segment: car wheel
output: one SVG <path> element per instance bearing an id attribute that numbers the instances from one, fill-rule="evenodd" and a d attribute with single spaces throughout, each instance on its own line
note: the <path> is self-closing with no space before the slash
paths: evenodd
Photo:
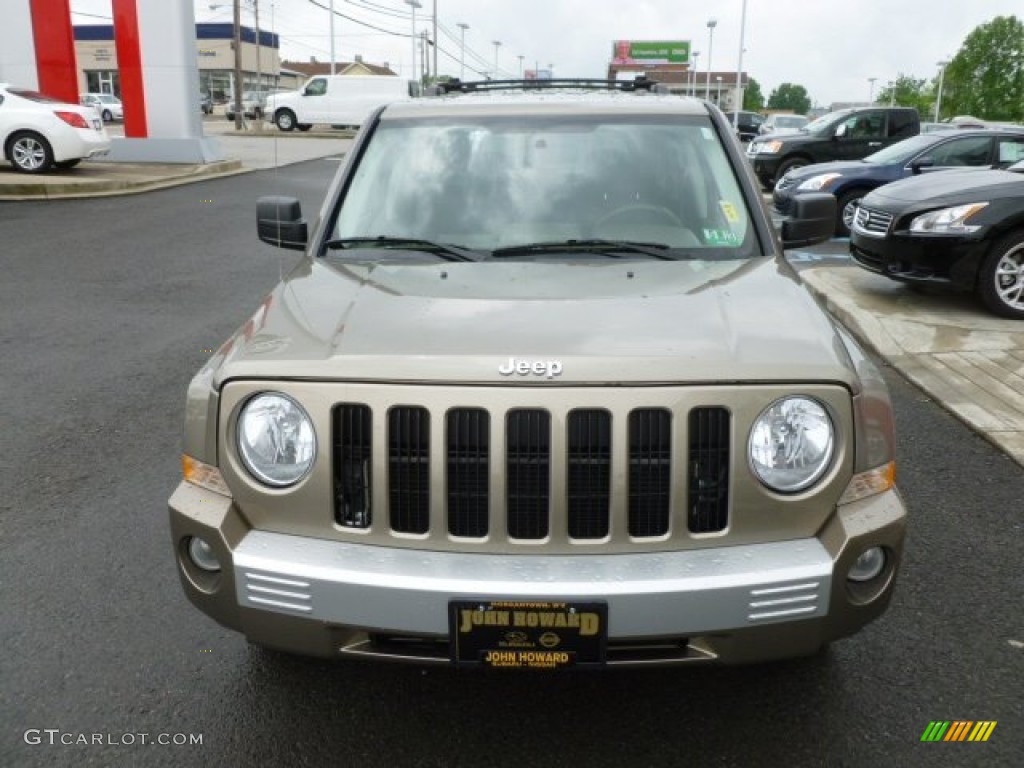
<path id="1" fill-rule="evenodd" d="M 808 165 L 809 161 L 800 157 L 794 157 L 788 159 L 781 163 L 777 169 L 775 177 L 776 182 L 784 176 L 789 171 L 795 169 L 802 168 Z"/>
<path id="2" fill-rule="evenodd" d="M 104 110 L 101 115 L 101 117 L 104 123 L 110 122 L 113 120 L 113 116 L 110 110 Z"/>
<path id="3" fill-rule="evenodd" d="M 312 124 L 297 124 L 296 126 L 298 130 L 304 132 L 308 131 L 312 128 Z"/>
<path id="4" fill-rule="evenodd" d="M 983 262 L 980 270 L 978 288 L 981 299 L 992 312 L 1001 316 L 1017 319 L 1024 319 L 1024 230 L 1018 230 L 1009 234 L 995 243 Z"/>
<path id="5" fill-rule="evenodd" d="M 76 166 L 81 162 L 81 158 L 76 158 L 63 161 L 55 161 L 54 166 L 60 169 L 68 169 L 72 168 Z"/>
<path id="6" fill-rule="evenodd" d="M 290 110 L 282 109 L 275 114 L 275 124 L 280 130 L 288 132 L 293 130 L 296 126 L 296 118 L 294 113 Z"/>
<path id="7" fill-rule="evenodd" d="M 24 173 L 42 173 L 49 169 L 53 162 L 53 155 L 51 147 L 45 138 L 37 133 L 29 131 L 21 131 L 12 135 L 7 144 L 6 153 L 15 170 Z"/>
<path id="8" fill-rule="evenodd" d="M 859 189 L 857 190 L 851 190 L 839 196 L 837 200 L 837 217 L 835 234 L 839 237 L 844 237 L 849 236 L 856 210 L 860 200 L 864 197 L 865 191 Z"/>

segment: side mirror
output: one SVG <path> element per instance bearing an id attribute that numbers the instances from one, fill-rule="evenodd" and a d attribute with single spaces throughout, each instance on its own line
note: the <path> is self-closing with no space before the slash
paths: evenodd
<path id="1" fill-rule="evenodd" d="M 934 161 L 930 156 L 926 155 L 926 156 L 921 157 L 911 163 L 910 167 L 913 174 L 916 175 L 920 174 L 922 169 L 934 167 Z"/>
<path id="2" fill-rule="evenodd" d="M 793 196 L 791 214 L 781 221 L 780 238 L 784 248 L 802 247 L 816 244 L 831 238 L 836 228 L 837 203 L 834 195 L 825 192 Z"/>
<path id="3" fill-rule="evenodd" d="M 296 250 L 305 250 L 308 240 L 307 222 L 302 218 L 301 205 L 297 198 L 279 196 L 264 196 L 257 200 L 257 218 L 258 236 L 260 240 L 277 247 Z"/>
<path id="4" fill-rule="evenodd" d="M 844 138 L 847 134 L 847 127 L 846 123 L 842 123 L 835 129 L 834 138 Z"/>

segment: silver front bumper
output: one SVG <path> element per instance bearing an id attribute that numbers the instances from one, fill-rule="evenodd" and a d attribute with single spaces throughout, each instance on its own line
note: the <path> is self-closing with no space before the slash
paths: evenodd
<path id="1" fill-rule="evenodd" d="M 827 616 L 832 588 L 833 561 L 820 541 L 815 539 L 680 552 L 566 556 L 502 556 L 419 551 L 327 541 L 253 530 L 247 533 L 234 551 L 233 564 L 236 599 L 241 607 L 372 631 L 417 635 L 447 635 L 449 600 L 599 600 L 608 604 L 609 637 L 616 640 L 706 634 Z"/>

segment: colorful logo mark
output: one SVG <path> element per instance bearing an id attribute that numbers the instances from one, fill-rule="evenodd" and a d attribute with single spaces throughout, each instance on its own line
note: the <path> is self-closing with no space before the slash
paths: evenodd
<path id="1" fill-rule="evenodd" d="M 988 741 L 998 721 L 931 721 L 922 735 L 920 740 L 924 742 L 953 741 L 959 742 L 966 741 L 979 742 Z"/>

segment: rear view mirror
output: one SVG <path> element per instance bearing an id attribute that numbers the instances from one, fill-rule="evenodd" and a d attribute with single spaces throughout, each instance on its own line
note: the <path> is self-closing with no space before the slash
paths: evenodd
<path id="1" fill-rule="evenodd" d="M 914 174 L 919 174 L 923 168 L 929 168 L 934 166 L 935 164 L 931 156 L 927 155 L 919 158 L 911 163 L 910 167 Z"/>
<path id="2" fill-rule="evenodd" d="M 824 192 L 793 196 L 791 214 L 781 221 L 780 236 L 784 248 L 809 246 L 830 239 L 835 231 L 836 225 L 837 204 L 835 196 Z"/>
<path id="3" fill-rule="evenodd" d="M 277 247 L 298 250 L 305 250 L 308 240 L 307 222 L 302 218 L 301 205 L 297 198 L 278 196 L 266 196 L 258 199 L 257 210 L 258 237 L 262 241 Z"/>

